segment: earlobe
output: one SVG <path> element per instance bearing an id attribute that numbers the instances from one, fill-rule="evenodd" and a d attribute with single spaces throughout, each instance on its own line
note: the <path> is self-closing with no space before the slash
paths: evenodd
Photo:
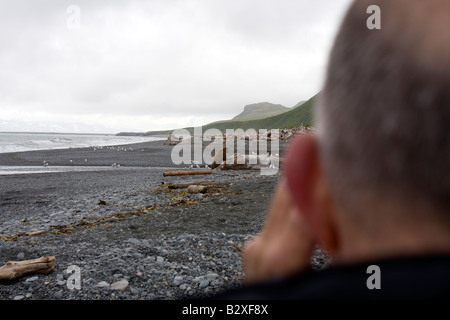
<path id="1" fill-rule="evenodd" d="M 301 135 L 294 140 L 290 146 L 288 152 L 286 159 L 284 172 L 293 200 L 307 223 L 308 223 L 316 242 L 331 253 L 338 250 L 339 245 L 337 234 L 337 227 L 329 191 L 324 179 L 323 172 L 320 163 L 318 144 L 317 137 L 308 135 Z"/>

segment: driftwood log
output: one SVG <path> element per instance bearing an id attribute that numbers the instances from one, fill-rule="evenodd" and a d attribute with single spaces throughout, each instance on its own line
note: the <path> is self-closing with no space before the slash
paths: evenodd
<path id="1" fill-rule="evenodd" d="M 212 170 L 189 170 L 185 171 L 168 171 L 163 173 L 163 176 L 175 176 L 190 175 L 194 175 L 211 174 L 212 172 Z"/>
<path id="2" fill-rule="evenodd" d="M 169 189 L 181 189 L 186 188 L 192 185 L 202 185 L 206 183 L 207 182 L 193 182 L 189 183 L 185 183 L 175 184 L 170 184 L 166 187 Z"/>
<path id="3" fill-rule="evenodd" d="M 50 272 L 54 269 L 55 256 L 44 256 L 38 259 L 19 261 L 8 261 L 5 265 L 0 268 L 0 281 L 10 281 L 25 275 L 37 273 L 46 274 Z"/>
<path id="4" fill-rule="evenodd" d="M 35 236 L 40 235 L 46 233 L 46 231 L 44 230 L 40 230 L 33 232 L 29 232 L 24 235 L 28 236 Z"/>

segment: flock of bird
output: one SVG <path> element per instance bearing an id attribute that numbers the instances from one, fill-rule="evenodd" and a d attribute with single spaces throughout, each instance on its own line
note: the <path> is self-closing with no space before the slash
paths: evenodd
<path id="1" fill-rule="evenodd" d="M 201 164 L 197 161 L 191 160 L 191 163 L 189 167 L 185 167 L 186 169 L 201 168 L 200 165 Z M 204 166 L 205 169 L 208 169 L 211 168 L 207 165 Z"/>
<path id="2" fill-rule="evenodd" d="M 92 150 L 95 151 L 105 149 L 121 152 L 122 151 L 136 151 L 136 149 L 134 148 L 129 147 L 113 146 L 95 146 L 90 148 L 94 149 Z M 145 151 L 143 150 L 145 149 L 141 149 L 141 152 Z"/>
<path id="3" fill-rule="evenodd" d="M 130 147 L 112 146 L 92 146 L 94 147 L 89 147 L 94 151 L 106 149 L 108 150 L 121 152 L 130 151 L 140 151 Z M 44 168 L 49 166 L 49 162 L 47 160 L 43 160 L 43 164 Z M 120 168 L 121 165 L 118 163 L 114 163 L 110 166 L 113 167 Z M 72 165 L 74 164 L 74 160 L 70 159 L 69 160 L 69 164 Z M 84 162 L 84 163 L 88 163 L 88 159 L 86 158 L 85 157 Z M 140 149 L 141 152 L 144 152 L 144 149 Z"/>
<path id="4" fill-rule="evenodd" d="M 253 151 L 251 153 L 252 156 L 256 156 L 267 159 L 266 162 L 268 159 L 268 167 L 272 169 L 278 168 L 276 167 L 271 158 L 280 156 L 277 154 L 274 155 L 267 153 L 265 155 L 259 156 Z M 118 151 L 133 151 L 136 149 L 132 148 L 128 147 L 129 148 L 121 147 L 108 146 L 104 147 L 102 146 L 98 146 L 96 147 L 92 147 L 94 151 L 99 150 L 106 149 Z M 191 160 L 191 162 L 190 166 L 184 168 L 188 169 L 199 168 L 201 164 L 197 161 Z M 113 163 L 110 167 L 120 168 L 121 165 L 118 163 Z M 48 163 L 45 159 L 43 162 L 43 166 L 45 167 L 49 166 L 49 161 Z M 74 161 L 70 158 L 69 162 L 72 166 L 74 162 Z M 210 167 L 206 164 L 204 167 L 205 169 L 209 169 Z M 84 158 L 84 163 L 88 162 L 88 158 Z M 141 149 L 142 153 L 145 149 Z"/>

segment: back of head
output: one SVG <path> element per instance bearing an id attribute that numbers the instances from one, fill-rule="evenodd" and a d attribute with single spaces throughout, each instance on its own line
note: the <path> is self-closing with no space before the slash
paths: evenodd
<path id="1" fill-rule="evenodd" d="M 359 200 L 373 197 L 378 199 L 391 198 L 411 203 L 425 203 L 433 208 L 449 222 L 450 196 L 450 30 L 450 2 L 442 0 L 356 0 L 351 7 L 342 25 L 330 57 L 326 83 L 319 102 L 317 118 L 323 163 L 331 188 L 342 205 L 359 210 L 357 206 Z M 368 30 L 366 23 L 368 18 L 367 9 L 370 5 L 378 5 L 381 10 L 381 29 Z"/>

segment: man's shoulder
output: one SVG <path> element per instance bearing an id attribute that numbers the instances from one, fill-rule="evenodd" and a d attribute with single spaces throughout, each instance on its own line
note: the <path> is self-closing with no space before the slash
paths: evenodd
<path id="1" fill-rule="evenodd" d="M 430 299 L 450 298 L 450 254 L 446 255 L 434 255 L 394 258 L 343 266 L 338 266 L 319 271 L 309 271 L 287 279 L 263 283 L 229 291 L 217 297 L 217 299 L 269 300 L 326 299 Z"/>

